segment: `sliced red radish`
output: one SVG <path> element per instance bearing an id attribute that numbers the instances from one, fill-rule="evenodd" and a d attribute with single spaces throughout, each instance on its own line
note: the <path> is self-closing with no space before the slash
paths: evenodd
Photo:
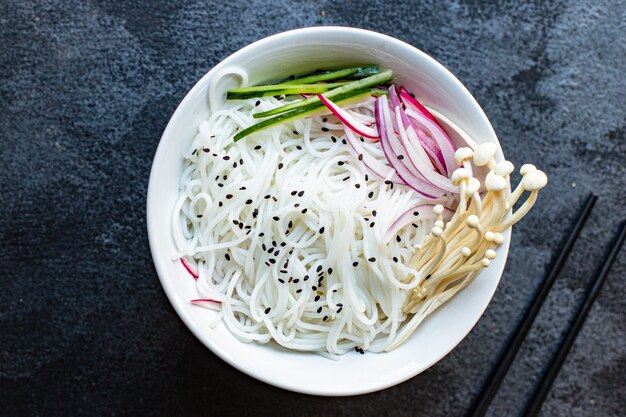
<path id="1" fill-rule="evenodd" d="M 186 270 L 193 278 L 197 280 L 199 276 L 198 271 L 197 273 L 196 267 L 193 266 L 189 263 L 183 258 L 180 258 L 181 263 Z"/>
<path id="2" fill-rule="evenodd" d="M 370 138 L 378 138 L 379 136 L 377 130 L 366 125 L 358 119 L 350 114 L 345 110 L 335 104 L 323 95 L 319 94 L 317 96 L 322 103 L 338 118 L 340 119 L 342 123 L 358 134 Z"/>
<path id="3" fill-rule="evenodd" d="M 194 299 L 190 301 L 193 305 L 213 310 L 218 310 L 219 312 L 220 308 L 221 302 L 216 300 L 208 299 Z"/>

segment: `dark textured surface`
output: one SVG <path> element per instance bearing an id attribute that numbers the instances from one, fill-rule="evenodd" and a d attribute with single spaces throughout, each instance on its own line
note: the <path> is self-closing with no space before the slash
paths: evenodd
<path id="1" fill-rule="evenodd" d="M 491 408 L 490 416 L 518 415 L 572 317 L 620 219 L 626 216 L 625 59 L 624 3 L 619 0 L 513 2 L 437 1 L 425 3 L 373 1 L 365 2 L 248 1 L 218 2 L 63 1 L 31 2 L 5 0 L 0 3 L 0 279 L 0 414 L 8 416 L 53 415 L 228 415 L 457 416 L 466 411 L 524 309 L 586 194 L 591 190 L 601 196 L 592 217 Z M 487 312 L 469 336 L 446 358 L 416 378 L 383 392 L 352 398 L 325 399 L 294 394 L 260 383 L 225 364 L 195 339 L 169 305 L 154 271 L 145 233 L 145 193 L 151 161 L 163 129 L 183 95 L 211 66 L 246 44 L 273 33 L 297 27 L 332 24 L 369 28 L 400 38 L 427 52 L 455 73 L 481 103 L 498 134 L 507 155 L 516 165 L 530 161 L 546 170 L 551 180 L 533 213 L 515 229 L 511 253 L 504 278 Z M 541 412 L 545 416 L 619 416 L 626 410 L 624 383 L 626 372 L 626 257 L 623 250 Z"/>

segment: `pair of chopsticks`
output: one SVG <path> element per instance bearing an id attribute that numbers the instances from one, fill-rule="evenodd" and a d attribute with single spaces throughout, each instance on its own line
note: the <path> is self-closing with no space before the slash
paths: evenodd
<path id="1" fill-rule="evenodd" d="M 571 251 L 597 200 L 597 196 L 590 194 L 581 212 L 577 221 L 551 267 L 548 274 L 534 296 L 532 302 L 526 311 L 520 324 L 508 343 L 496 366 L 489 377 L 478 398 L 474 403 L 467 417 L 480 417 L 484 416 L 499 387 L 529 331 L 540 309 Z M 626 220 L 620 228 L 613 242 L 601 268 L 587 289 L 585 298 L 556 353 L 527 406 L 523 416 L 529 417 L 538 415 L 539 411 L 571 348 L 581 328 L 592 305 L 595 300 L 626 237 Z"/>

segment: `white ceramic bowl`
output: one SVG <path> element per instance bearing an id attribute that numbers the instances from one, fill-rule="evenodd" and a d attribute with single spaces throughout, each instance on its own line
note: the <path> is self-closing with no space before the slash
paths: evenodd
<path id="1" fill-rule="evenodd" d="M 506 233 L 497 258 L 473 283 L 428 318 L 404 345 L 389 353 L 360 355 L 355 352 L 347 354 L 337 362 L 312 354 L 291 352 L 275 345 L 245 344 L 235 339 L 223 324 L 212 330 L 209 324 L 215 312 L 193 306 L 188 302 L 197 296 L 195 285 L 179 262 L 172 262 L 171 257 L 176 251 L 172 236 L 172 211 L 178 192 L 179 177 L 183 166 L 182 152 L 194 136 L 199 122 L 207 118 L 210 112 L 208 96 L 209 81 L 225 68 L 236 65 L 250 73 L 250 82 L 255 83 L 307 70 L 358 63 L 378 64 L 394 70 L 396 82 L 415 92 L 429 106 L 445 114 L 479 142 L 498 142 L 490 123 L 477 102 L 466 89 L 450 72 L 428 55 L 401 41 L 375 32 L 343 27 L 316 27 L 285 32 L 263 39 L 241 49 L 213 68 L 193 87 L 178 107 L 165 129 L 153 162 L 147 197 L 147 227 L 152 254 L 161 283 L 174 308 L 192 332 L 213 352 L 236 368 L 260 380 L 279 387 L 308 394 L 333 396 L 362 394 L 390 387 L 417 375 L 441 359 L 465 337 L 481 316 L 492 297 L 504 268 L 510 240 L 510 233 Z"/>

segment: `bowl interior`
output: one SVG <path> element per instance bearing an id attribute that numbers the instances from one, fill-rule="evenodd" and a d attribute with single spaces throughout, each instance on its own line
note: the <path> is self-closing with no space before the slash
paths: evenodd
<path id="1" fill-rule="evenodd" d="M 445 114 L 480 143 L 488 141 L 498 143 L 494 131 L 477 103 L 457 79 L 442 66 L 422 52 L 398 40 L 372 32 L 349 28 L 324 27 L 304 29 L 278 34 L 249 45 L 224 60 L 199 81 L 181 103 L 166 128 L 155 156 L 149 184 L 147 208 L 149 241 L 156 268 L 165 291 L 176 310 L 186 324 L 202 342 L 223 359 L 247 374 L 274 385 L 299 392 L 322 395 L 349 395 L 369 392 L 395 385 L 423 371 L 443 357 L 464 338 L 480 317 L 492 297 L 503 270 L 510 240 L 508 231 L 495 261 L 469 286 L 425 321 L 405 344 L 391 352 L 383 354 L 366 354 L 348 353 L 338 363 L 314 354 L 292 352 L 275 345 L 245 344 L 235 339 L 222 323 L 212 330 L 209 325 L 216 312 L 192 306 L 189 301 L 197 296 L 195 284 L 178 262 L 172 262 L 171 257 L 176 251 L 172 236 L 172 212 L 178 193 L 179 177 L 183 167 L 182 152 L 196 134 L 198 124 L 209 116 L 209 83 L 215 77 L 223 77 L 217 95 L 240 82 L 235 76 L 223 76 L 233 68 L 242 68 L 250 75 L 250 84 L 321 68 L 338 67 L 357 63 L 376 64 L 395 70 L 396 84 L 405 86 L 427 104 Z"/>

